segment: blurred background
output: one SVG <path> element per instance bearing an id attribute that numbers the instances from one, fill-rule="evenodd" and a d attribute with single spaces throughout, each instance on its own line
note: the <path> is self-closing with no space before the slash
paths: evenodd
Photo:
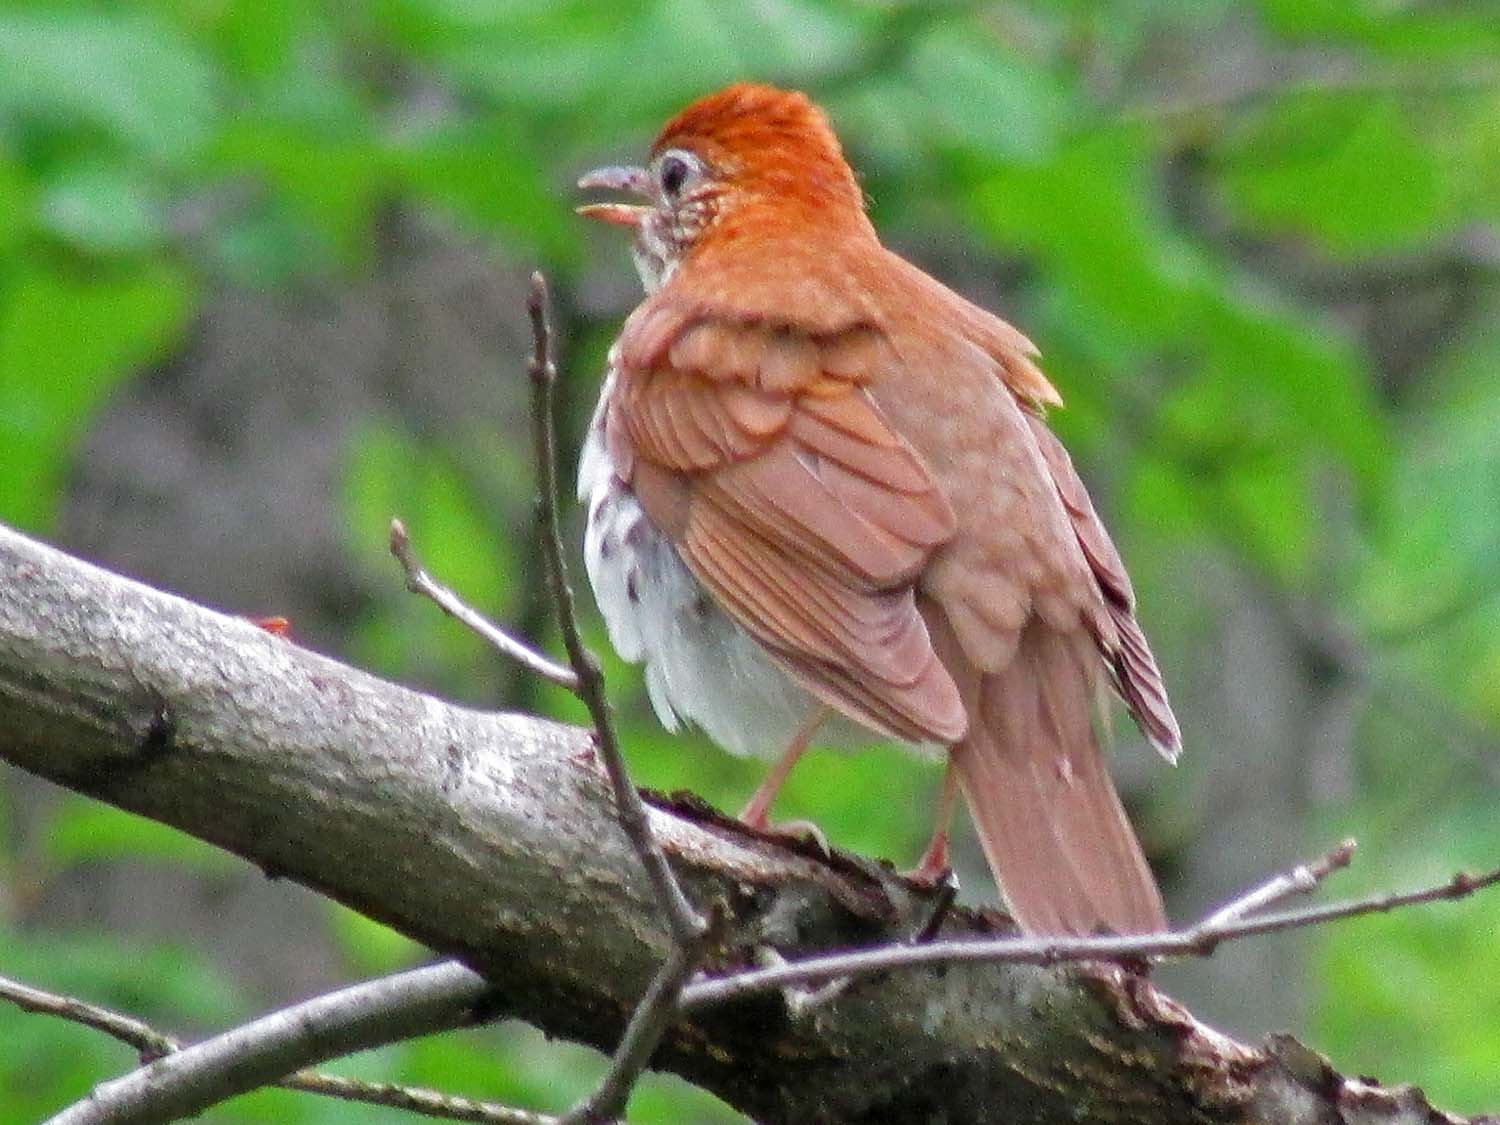
<path id="1" fill-rule="evenodd" d="M 1457 0 L 1020 0 L 1008 3 L 654 0 L 190 0 L 114 3 L 8 1 L 0 12 L 0 519 L 117 570 L 235 613 L 287 615 L 299 642 L 460 701 L 582 717 L 570 700 L 509 668 L 404 588 L 384 548 L 387 520 L 404 516 L 428 564 L 487 612 L 545 643 L 552 637 L 531 528 L 522 299 L 529 270 L 545 268 L 558 291 L 566 474 L 597 389 L 605 345 L 640 293 L 621 237 L 572 216 L 578 172 L 643 153 L 661 119 L 695 96 L 744 76 L 804 87 L 830 109 L 890 244 L 1034 337 L 1069 407 L 1052 415 L 1121 543 L 1187 736 L 1179 768 L 1154 763 L 1123 718 L 1114 758 L 1179 920 L 1353 834 L 1362 849 L 1329 893 L 1395 888 L 1500 861 L 1500 4 Z M 385 929 L 182 836 L 0 767 L 0 971 L 198 1035 L 295 998 L 423 959 L 425 951 Z M 1500 897 L 1233 946 L 1161 975 L 1174 995 L 1230 1033 L 1299 1032 L 1345 1071 L 1420 1083 L 1446 1109 L 1500 1109 Z M 343 1071 L 558 1110 L 595 1080 L 600 1057 L 504 1026 L 393 1047 L 343 1064 Z M 878 749 L 804 761 L 777 814 L 817 819 L 835 843 L 911 863 L 925 841 L 936 769 Z M 0 1121 L 32 1122 L 133 1063 L 128 1050 L 88 1030 L 1 1007 Z M 656 727 L 633 669 L 608 666 L 637 780 L 738 808 L 762 769 Z M 397 1122 L 397 1113 L 266 1091 L 205 1114 L 211 1122 Z M 651 1078 L 636 1097 L 631 1120 L 729 1122 L 738 1116 L 670 1078 Z M 967 835 L 957 853 L 968 899 L 993 896 Z"/>

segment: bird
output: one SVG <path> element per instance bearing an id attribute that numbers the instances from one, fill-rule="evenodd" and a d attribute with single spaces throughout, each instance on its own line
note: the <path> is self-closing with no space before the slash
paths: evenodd
<path id="1" fill-rule="evenodd" d="M 1116 791 L 1102 749 L 1101 706 L 1112 688 L 1156 750 L 1175 762 L 1182 740 L 1159 670 L 1138 620 L 1130 577 L 1047 413 L 1062 403 L 1027 336 L 884 247 L 867 213 L 864 193 L 826 114 L 804 93 L 742 81 L 692 102 L 663 126 L 643 166 L 598 168 L 578 184 L 616 197 L 578 207 L 579 214 L 627 229 L 645 294 L 609 348 L 605 378 L 579 457 L 578 498 L 586 508 L 585 567 L 613 646 L 625 660 L 642 664 L 651 705 L 668 730 L 694 723 L 725 750 L 777 759 L 740 819 L 764 830 L 779 786 L 814 739 L 833 746 L 884 739 L 947 762 L 932 841 L 912 875 L 931 882 L 947 870 L 949 821 L 960 791 L 995 879 L 1020 930 L 1031 935 L 1141 934 L 1167 928 L 1160 892 Z"/>

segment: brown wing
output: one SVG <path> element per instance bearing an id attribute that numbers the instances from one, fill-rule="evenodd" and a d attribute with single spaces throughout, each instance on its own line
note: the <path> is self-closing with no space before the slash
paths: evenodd
<path id="1" fill-rule="evenodd" d="M 862 385 L 881 352 L 878 336 L 857 327 L 820 335 L 726 318 L 690 319 L 657 302 L 629 322 L 615 352 L 616 382 L 605 424 L 612 457 L 655 524 L 671 536 L 687 565 L 727 612 L 819 697 L 847 715 L 898 738 L 952 742 L 965 732 L 967 721 L 956 687 L 935 654 L 914 600 L 912 584 L 932 550 L 954 534 L 954 514 L 913 449 L 888 425 Z"/>
<path id="2" fill-rule="evenodd" d="M 1169 761 L 1176 761 L 1181 749 L 1181 733 L 1167 696 L 1163 678 L 1135 615 L 1135 596 L 1122 559 L 1097 514 L 1065 448 L 1040 418 L 1028 413 L 1027 418 L 1103 597 L 1111 628 L 1094 630 L 1109 667 L 1112 682 L 1144 734 Z"/>

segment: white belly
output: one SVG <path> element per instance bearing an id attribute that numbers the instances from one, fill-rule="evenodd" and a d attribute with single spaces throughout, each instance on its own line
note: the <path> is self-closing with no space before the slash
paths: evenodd
<path id="1" fill-rule="evenodd" d="M 643 662 L 651 704 L 664 725 L 675 732 L 685 721 L 700 726 L 717 744 L 736 755 L 778 756 L 816 704 L 812 696 L 774 663 L 750 636 L 719 609 L 687 569 L 673 545 L 651 523 L 634 496 L 616 474 L 603 439 L 602 410 L 614 377 L 606 382 L 579 461 L 578 498 L 588 506 L 584 554 L 587 572 L 614 648 L 626 661 Z"/>

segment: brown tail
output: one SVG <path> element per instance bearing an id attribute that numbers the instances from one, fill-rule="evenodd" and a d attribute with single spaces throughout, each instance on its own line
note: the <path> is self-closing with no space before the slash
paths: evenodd
<path id="1" fill-rule="evenodd" d="M 943 620 L 930 622 L 941 660 L 955 674 L 971 722 L 968 734 L 952 751 L 954 765 L 987 860 L 1017 922 L 1026 933 L 1085 935 L 1105 930 L 1123 934 L 1159 931 L 1167 927 L 1161 896 L 1113 784 L 1094 729 L 1098 656 L 1089 637 L 1061 632 L 1034 618 L 1024 630 L 1015 656 L 1001 672 L 981 675 L 968 661 Z"/>

